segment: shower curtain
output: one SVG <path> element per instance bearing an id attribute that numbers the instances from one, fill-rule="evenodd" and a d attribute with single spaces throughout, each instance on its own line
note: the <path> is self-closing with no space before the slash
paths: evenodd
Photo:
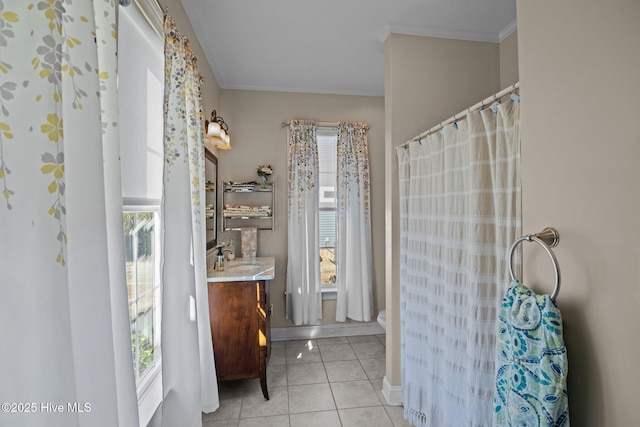
<path id="1" fill-rule="evenodd" d="M 423 139 L 398 148 L 400 197 L 401 257 L 401 378 L 405 418 L 418 427 L 435 426 L 488 426 L 492 424 L 496 322 L 499 305 L 509 280 L 507 252 L 510 245 L 521 233 L 519 103 L 510 99 L 502 104 L 495 103 L 492 108 L 468 113 L 467 118 Z"/>

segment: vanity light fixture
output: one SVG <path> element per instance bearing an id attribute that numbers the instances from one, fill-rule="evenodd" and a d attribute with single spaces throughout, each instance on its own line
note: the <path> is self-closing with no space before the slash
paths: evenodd
<path id="1" fill-rule="evenodd" d="M 230 142 L 230 137 L 228 131 L 228 127 L 223 118 L 217 115 L 216 110 L 213 110 L 211 114 L 211 120 L 205 120 L 205 139 L 209 141 L 219 149 L 227 150 L 231 149 Z"/>

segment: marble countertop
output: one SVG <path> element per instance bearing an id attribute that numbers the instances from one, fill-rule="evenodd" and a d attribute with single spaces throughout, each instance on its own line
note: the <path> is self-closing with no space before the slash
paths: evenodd
<path id="1" fill-rule="evenodd" d="M 225 262 L 225 267 L 224 271 L 217 271 L 213 268 L 209 268 L 207 272 L 207 282 L 220 282 L 239 281 L 262 280 L 270 280 L 274 278 L 275 272 L 275 257 L 258 257 L 254 258 L 237 258 L 233 260 Z"/>

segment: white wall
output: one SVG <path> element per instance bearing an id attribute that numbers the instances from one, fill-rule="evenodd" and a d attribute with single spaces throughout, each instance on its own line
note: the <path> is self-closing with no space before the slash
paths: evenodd
<path id="1" fill-rule="evenodd" d="M 372 235 L 374 266 L 374 320 L 379 308 L 384 308 L 384 99 L 379 97 L 234 90 L 222 90 L 220 114 L 229 125 L 232 149 L 228 151 L 219 150 L 219 179 L 227 181 L 257 180 L 256 170 L 258 165 L 269 164 L 274 168 L 273 178 L 276 183 L 276 231 L 262 230 L 258 232 L 258 256 L 276 256 L 276 275 L 271 284 L 271 302 L 274 306 L 274 314 L 271 320 L 271 327 L 291 327 L 293 323 L 285 319 L 285 290 L 287 255 L 287 129 L 281 127 L 281 123 L 293 119 L 309 119 L 328 122 L 355 121 L 368 123 L 371 185 Z M 322 324 L 335 323 L 335 301 L 324 300 Z M 219 240 L 227 242 L 231 236 L 240 244 L 239 231 L 220 233 Z M 221 207 L 221 198 L 217 202 Z"/>
<path id="2" fill-rule="evenodd" d="M 500 84 L 501 88 L 505 88 L 519 81 L 518 56 L 518 43 L 517 32 L 514 32 L 499 43 L 500 63 Z"/>
<path id="3" fill-rule="evenodd" d="M 386 376 L 391 386 L 400 386 L 399 263 L 399 219 L 398 174 L 395 147 L 444 120 L 498 91 L 500 87 L 499 44 L 391 34 L 385 42 L 385 153 L 386 271 L 387 336 L 386 357 Z"/>
<path id="4" fill-rule="evenodd" d="M 526 233 L 535 232 L 546 226 L 555 226 L 560 232 L 560 244 L 555 250 L 561 268 L 563 280 L 558 300 L 563 316 L 569 363 L 569 400 L 571 425 L 584 427 L 637 425 L 640 342 L 637 328 L 640 324 L 640 205 L 640 119 L 640 3 L 636 0 L 568 0 L 560 2 L 548 0 L 528 1 L 518 0 L 517 5 L 521 87 L 523 210 L 523 226 Z M 552 272 L 543 252 L 525 248 L 525 281 L 538 291 L 547 292 L 553 285 Z"/>

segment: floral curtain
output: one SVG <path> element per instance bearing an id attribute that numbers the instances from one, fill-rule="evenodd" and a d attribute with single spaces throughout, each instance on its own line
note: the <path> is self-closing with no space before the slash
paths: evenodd
<path id="1" fill-rule="evenodd" d="M 337 234 L 336 245 L 337 267 L 337 292 L 336 321 L 345 321 L 347 317 L 359 321 L 370 321 L 373 313 L 373 294 L 370 201 L 370 184 L 367 133 L 367 125 L 363 123 L 339 123 L 338 129 L 337 148 Z"/>
<path id="2" fill-rule="evenodd" d="M 118 134 L 116 34 L 117 4 L 110 0 L 44 0 L 40 1 L 0 0 L 0 187 L 0 236 L 1 281 L 0 322 L 3 326 L 3 349 L 0 353 L 0 401 L 16 404 L 14 412 L 3 410 L 0 414 L 0 425 L 23 426 L 138 426 L 137 401 L 132 362 L 125 274 Z"/>
<path id="3" fill-rule="evenodd" d="M 288 142 L 288 253 L 286 290 L 286 310 L 287 318 L 293 321 L 295 325 L 313 324 L 322 317 L 322 307 L 319 254 L 319 222 L 318 153 L 315 121 L 293 120 L 289 123 Z"/>
<path id="4" fill-rule="evenodd" d="M 517 101 L 508 100 L 481 111 L 469 112 L 466 119 L 398 149 L 400 194 L 401 294 L 400 308 L 401 326 L 401 380 L 405 418 L 416 426 L 493 426 L 493 393 L 495 386 L 495 370 L 497 314 L 505 290 L 509 283 L 507 252 L 511 244 L 521 233 L 521 208 L 519 106 Z"/>
<path id="5" fill-rule="evenodd" d="M 200 88 L 201 80 L 194 55 L 187 39 L 179 34 L 171 17 L 165 19 L 165 47 L 164 166 L 162 210 L 163 232 L 163 259 L 162 270 L 163 292 L 162 340 L 163 374 L 163 426 L 201 426 L 201 412 L 212 412 L 218 408 L 219 402 L 209 320 L 206 274 L 206 257 L 204 195 L 204 153 L 202 107 Z"/>

